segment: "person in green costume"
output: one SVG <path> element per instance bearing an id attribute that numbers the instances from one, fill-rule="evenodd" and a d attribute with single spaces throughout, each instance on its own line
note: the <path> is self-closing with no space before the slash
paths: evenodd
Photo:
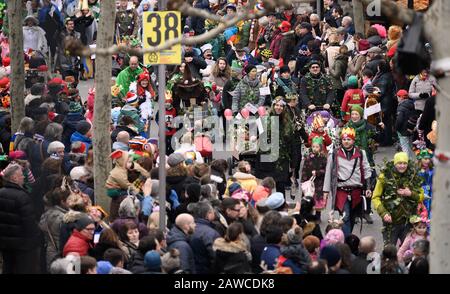
<path id="1" fill-rule="evenodd" d="M 139 62 L 138 57 L 134 56 L 133 55 L 130 59 L 129 66 L 127 67 L 119 73 L 116 80 L 116 84 L 120 87 L 121 85 L 121 93 L 124 97 L 125 96 L 129 90 L 129 87 L 131 83 L 137 81 L 138 76 L 143 72 L 143 69 L 139 66 Z"/>
<path id="2" fill-rule="evenodd" d="M 373 137 L 375 136 L 376 132 L 376 128 L 365 120 L 363 117 L 364 113 L 364 109 L 359 105 L 353 105 L 351 108 L 351 118 L 345 126 L 355 129 L 356 135 L 355 145 L 366 152 L 370 165 L 373 167 L 375 164 L 373 155 L 374 151 L 373 145 L 374 141 Z"/>

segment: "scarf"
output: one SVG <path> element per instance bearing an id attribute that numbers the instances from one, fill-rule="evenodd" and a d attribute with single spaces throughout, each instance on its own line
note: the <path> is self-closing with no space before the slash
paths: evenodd
<path id="1" fill-rule="evenodd" d="M 355 129 L 356 133 L 355 146 L 359 147 L 364 150 L 367 151 L 368 147 L 368 140 L 366 128 L 366 122 L 363 118 L 357 122 L 356 123 L 351 120 L 348 122 L 348 126 L 354 129 Z"/>

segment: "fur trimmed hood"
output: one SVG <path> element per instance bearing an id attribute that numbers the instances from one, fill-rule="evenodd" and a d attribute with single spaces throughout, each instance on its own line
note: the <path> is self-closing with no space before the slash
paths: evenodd
<path id="1" fill-rule="evenodd" d="M 214 252 L 215 251 L 219 250 L 225 252 L 234 253 L 247 252 L 247 248 L 245 243 L 242 239 L 236 242 L 226 242 L 224 238 L 219 238 L 214 241 L 213 248 Z"/>
<path id="2" fill-rule="evenodd" d="M 238 180 L 254 180 L 252 179 L 256 180 L 256 177 L 254 175 L 246 173 L 241 172 L 237 172 L 232 176 Z"/>
<path id="3" fill-rule="evenodd" d="M 82 213 L 77 211 L 71 210 L 70 210 L 64 215 L 63 220 L 63 222 L 67 224 L 68 223 L 72 223 L 78 220 L 82 215 Z"/>

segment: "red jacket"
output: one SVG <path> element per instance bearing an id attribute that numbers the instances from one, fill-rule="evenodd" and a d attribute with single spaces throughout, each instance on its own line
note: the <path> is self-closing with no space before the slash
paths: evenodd
<path id="1" fill-rule="evenodd" d="M 68 255 L 69 253 L 73 252 L 77 253 L 81 256 L 85 256 L 88 255 L 88 250 L 92 247 L 89 239 L 76 230 L 74 230 L 63 249 L 63 255 L 64 257 Z"/>
<path id="2" fill-rule="evenodd" d="M 166 109 L 165 115 L 166 129 L 166 136 L 172 136 L 176 133 L 177 129 L 172 126 L 168 126 L 172 124 L 174 120 L 177 115 L 176 110 L 173 106 L 171 110 Z"/>
<path id="3" fill-rule="evenodd" d="M 341 111 L 343 112 L 345 122 L 350 120 L 351 111 L 351 107 L 356 104 L 362 106 L 360 107 L 364 108 L 364 98 L 363 91 L 360 89 L 349 89 L 345 92 L 341 107 Z"/>

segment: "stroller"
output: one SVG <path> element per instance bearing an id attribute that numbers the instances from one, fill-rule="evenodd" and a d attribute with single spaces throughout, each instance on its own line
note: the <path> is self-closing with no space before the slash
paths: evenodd
<path id="1" fill-rule="evenodd" d="M 324 120 L 325 126 L 325 130 L 327 130 L 328 134 L 332 140 L 332 144 L 328 148 L 329 152 L 333 150 L 339 143 L 340 121 L 332 115 L 331 110 L 326 110 L 322 108 L 316 108 L 316 110 L 308 115 L 306 122 L 305 129 L 308 134 L 312 133 L 314 117 L 318 115 L 322 116 Z M 304 150 L 303 154 L 306 154 L 310 151 Z"/>

